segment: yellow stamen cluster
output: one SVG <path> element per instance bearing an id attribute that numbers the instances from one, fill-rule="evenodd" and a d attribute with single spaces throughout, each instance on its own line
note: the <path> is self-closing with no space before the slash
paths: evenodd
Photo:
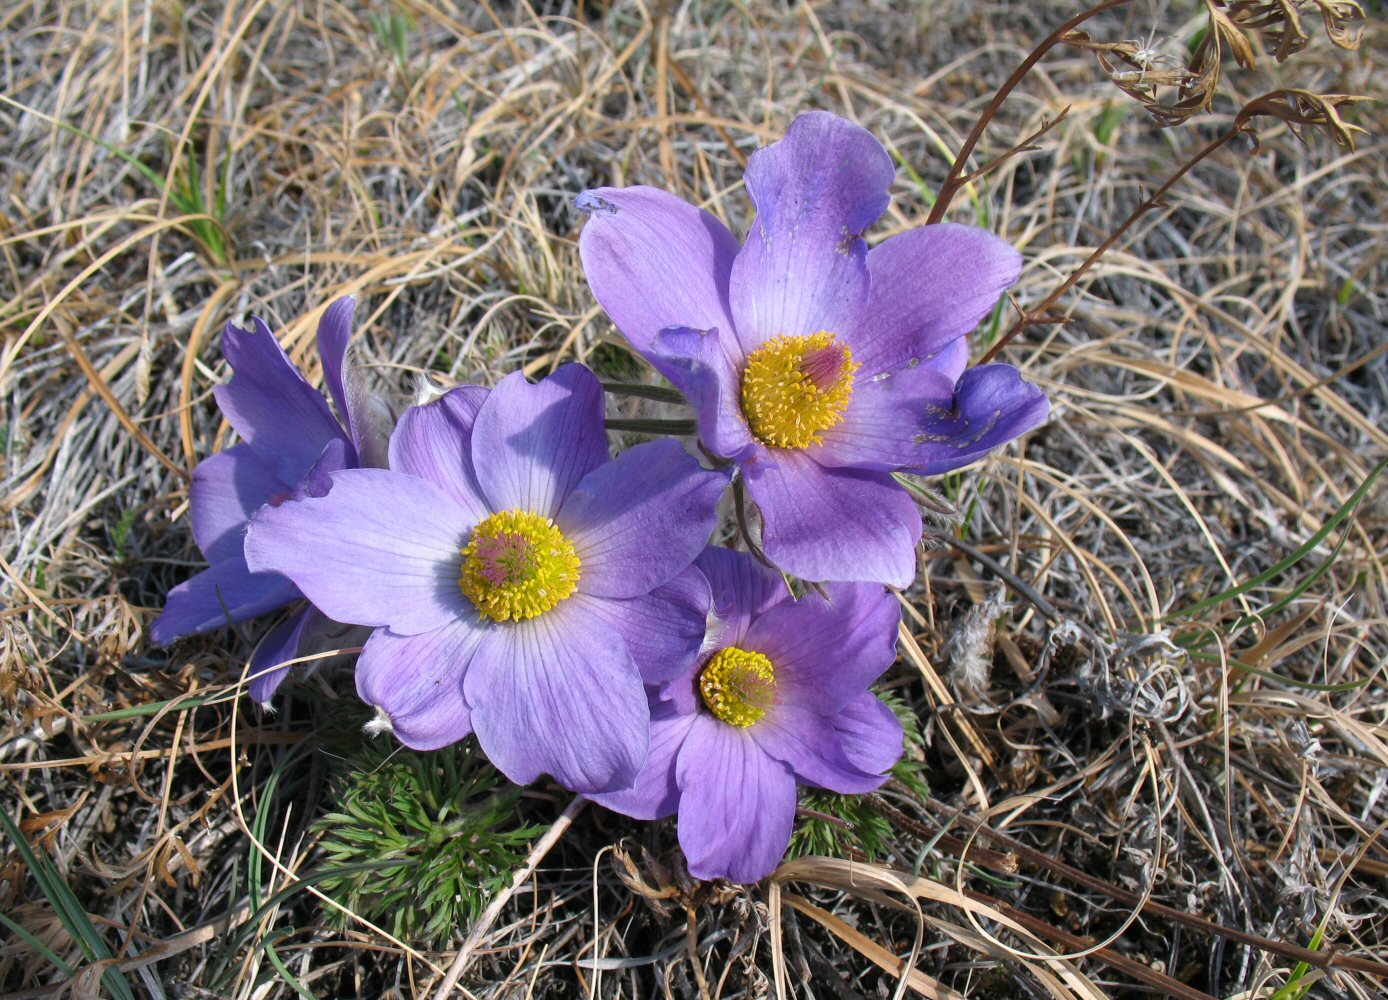
<path id="1" fill-rule="evenodd" d="M 730 647 L 717 652 L 702 670 L 698 679 L 699 690 L 706 706 L 721 721 L 737 727 L 748 727 L 761 720 L 774 701 L 775 674 L 772 662 L 762 653 Z"/>
<path id="2" fill-rule="evenodd" d="M 742 408 L 754 435 L 765 445 L 782 448 L 804 448 L 821 442 L 823 431 L 841 422 L 853 392 L 854 374 L 861 365 L 854 363 L 850 349 L 827 330 L 804 336 L 780 335 L 769 340 L 750 354 L 742 375 L 741 394 Z"/>
<path id="3" fill-rule="evenodd" d="M 548 518 L 528 511 L 506 510 L 491 515 L 474 528 L 467 546 L 463 548 L 459 587 L 481 615 L 496 621 L 525 620 L 549 610 L 574 593 L 579 580 L 581 563 L 572 544 Z"/>

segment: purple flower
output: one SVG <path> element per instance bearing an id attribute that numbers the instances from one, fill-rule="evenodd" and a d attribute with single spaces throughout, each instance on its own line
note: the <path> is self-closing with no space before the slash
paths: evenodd
<path id="1" fill-rule="evenodd" d="M 785 853 L 793 830 L 797 782 L 845 793 L 861 793 L 878 787 L 903 751 L 902 725 L 868 686 L 893 664 L 900 605 L 881 584 L 829 583 L 826 597 L 812 595 L 793 601 L 780 578 L 744 553 L 710 547 L 695 562 L 711 585 L 716 617 L 707 654 L 651 695 L 650 753 L 633 787 L 589 796 L 602 805 L 643 820 L 678 814 L 678 837 L 692 875 L 752 884 L 770 874 Z"/>
<path id="2" fill-rule="evenodd" d="M 250 516 L 262 506 L 326 488 L 328 472 L 383 461 L 390 416 L 383 403 L 366 393 L 347 357 L 355 301 L 348 296 L 331 303 L 320 320 L 317 342 L 325 380 L 345 427 L 284 352 L 265 322 L 253 316 L 249 330 L 226 325 L 222 350 L 234 373 L 230 381 L 213 389 L 218 406 L 243 441 L 198 463 L 190 488 L 193 537 L 211 566 L 170 591 L 164 611 L 151 626 L 151 638 L 160 645 L 297 604 L 294 610 L 268 633 L 252 658 L 250 692 L 256 702 L 267 702 L 289 669 L 275 666 L 341 633 L 341 626 L 301 602 L 300 589 L 279 573 L 250 571 L 243 550 L 244 531 Z"/>
<path id="3" fill-rule="evenodd" d="M 483 749 L 508 778 L 525 785 L 546 771 L 571 790 L 596 791 L 630 784 L 646 756 L 650 717 L 642 683 L 662 683 L 698 655 L 709 598 L 706 583 L 690 566 L 713 528 L 726 474 L 701 469 L 675 440 L 639 445 L 611 461 L 605 437 L 602 386 L 587 368 L 570 364 L 534 386 L 515 372 L 491 390 L 466 386 L 404 413 L 390 441 L 389 469 L 333 472 L 331 492 L 260 510 L 252 522 L 246 548 L 251 567 L 287 574 L 328 616 L 374 628 L 356 665 L 357 690 L 402 742 L 417 749 L 439 748 L 475 731 Z"/>
<path id="4" fill-rule="evenodd" d="M 922 520 L 892 471 L 937 474 L 965 465 L 1043 421 L 1049 409 L 1043 393 L 1006 364 L 970 368 L 965 337 L 1020 274 L 1021 255 L 986 231 L 955 224 L 926 226 L 891 237 L 869 251 L 861 235 L 887 208 L 894 167 L 883 147 L 863 128 L 824 112 L 799 116 L 781 142 L 753 153 L 744 179 L 758 214 L 744 245 L 714 216 L 664 191 L 646 187 L 604 188 L 582 193 L 575 205 L 589 215 L 579 246 L 591 289 L 619 329 L 694 405 L 701 439 L 713 453 L 736 463 L 762 516 L 764 552 L 795 576 L 815 580 L 877 580 L 903 587 L 913 581 Z"/>

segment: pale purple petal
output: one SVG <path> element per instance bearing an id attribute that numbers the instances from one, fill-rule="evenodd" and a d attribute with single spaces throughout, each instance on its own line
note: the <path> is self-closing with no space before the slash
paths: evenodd
<path id="1" fill-rule="evenodd" d="M 325 310 L 318 327 L 317 340 L 325 381 L 342 420 L 347 428 L 355 453 L 354 465 L 365 467 L 385 467 L 387 463 L 387 448 L 394 417 L 385 401 L 370 391 L 360 367 L 352 363 L 349 348 L 356 299 L 347 295 L 336 300 Z"/>
<path id="2" fill-rule="evenodd" d="M 790 597 L 783 578 L 779 573 L 759 562 L 749 553 L 711 546 L 704 550 L 694 564 L 705 576 L 709 583 L 717 619 L 713 645 L 717 648 L 738 646 L 743 642 L 751 621 L 766 610 Z"/>
<path id="3" fill-rule="evenodd" d="M 302 635 L 312 615 L 327 621 L 312 605 L 303 604 L 270 629 L 256 647 L 251 660 L 248 688 L 251 700 L 265 706 L 288 675 L 292 665 L 286 663 L 298 657 Z"/>
<path id="4" fill-rule="evenodd" d="M 973 330 L 993 308 L 1004 291 L 1016 281 L 1022 266 L 1022 257 L 1013 247 L 985 230 L 958 224 L 945 223 L 920 227 L 889 238 L 868 252 L 867 265 L 871 275 L 871 290 L 849 344 L 865 375 L 901 367 L 912 359 L 923 359 Z"/>
<path id="5" fill-rule="evenodd" d="M 347 422 L 348 428 L 355 438 L 355 430 L 352 426 L 345 375 L 348 365 L 347 358 L 356 303 L 355 298 L 349 295 L 334 300 L 324 311 L 320 319 L 317 332 L 317 344 L 326 386 L 338 411 Z"/>
<path id="6" fill-rule="evenodd" d="M 680 794 L 676 779 L 676 763 L 678 752 L 697 718 L 696 714 L 679 712 L 669 704 L 656 702 L 651 705 L 651 726 L 649 750 L 646 761 L 634 784 L 629 788 L 589 794 L 588 798 L 614 811 L 642 820 L 654 820 L 673 814 L 678 807 Z"/>
<path id="7" fill-rule="evenodd" d="M 574 546 L 581 561 L 580 592 L 594 596 L 622 598 L 639 596 L 663 584 L 689 565 L 705 546 L 717 520 L 717 505 L 730 476 L 727 472 L 706 470 L 675 441 L 668 439 L 637 445 L 584 477 L 564 502 L 554 521 Z"/>
<path id="8" fill-rule="evenodd" d="M 469 385 L 453 389 L 434 401 L 408 409 L 400 418 L 390 442 L 389 463 L 392 471 L 428 480 L 444 490 L 477 521 L 485 519 L 490 513 L 474 473 L 471 450 L 472 432 L 477 413 L 489 392 L 484 387 Z"/>
<path id="9" fill-rule="evenodd" d="M 709 715 L 700 715 L 687 735 L 677 757 L 676 778 L 680 791 L 678 837 L 692 875 L 702 879 L 724 878 L 737 883 L 754 884 L 772 872 L 789 846 L 797 798 L 795 777 L 788 766 L 763 752 L 746 730 L 726 725 Z"/>
<path id="10" fill-rule="evenodd" d="M 263 508 L 252 518 L 246 541 L 246 559 L 256 570 L 274 570 L 292 578 L 315 605 L 335 620 L 363 625 L 388 626 L 399 634 L 414 634 L 438 627 L 457 616 L 466 605 L 458 584 L 462 548 L 474 521 L 440 488 L 426 481 L 383 470 L 357 469 L 334 473 L 330 494 Z"/>
<path id="11" fill-rule="evenodd" d="M 481 746 L 493 764 L 517 784 L 529 784 L 546 772 L 571 791 L 591 793 L 631 786 L 647 756 L 649 732 L 649 707 L 639 674 L 620 635 L 608 627 L 582 602 L 566 601 L 532 619 L 490 627 L 472 660 L 464 682 L 464 693 Z"/>
<path id="12" fill-rule="evenodd" d="M 684 395 L 694 410 L 700 439 L 715 455 L 732 460 L 741 459 L 754 441 L 741 407 L 740 389 L 743 360 L 740 347 L 731 332 L 724 334 L 717 329 L 699 329 L 672 327 L 661 332 L 647 358 Z"/>
<path id="13" fill-rule="evenodd" d="M 751 726 L 747 730 L 760 748 L 769 755 L 787 764 L 800 782 L 847 794 L 856 794 L 874 790 L 884 782 L 884 776 L 861 771 L 847 756 L 835 729 L 829 719 L 798 706 L 778 703 L 765 717 Z"/>
<path id="14" fill-rule="evenodd" d="M 788 601 L 766 611 L 750 625 L 742 646 L 765 654 L 775 666 L 777 701 L 802 706 L 821 715 L 832 715 L 876 681 L 895 661 L 900 605 L 896 597 L 879 584 L 859 583 L 829 583 L 825 588 L 827 598 L 811 593 L 797 601 Z"/>
<path id="15" fill-rule="evenodd" d="M 790 574 L 808 580 L 880 581 L 904 589 L 914 580 L 917 566 L 915 548 L 923 531 L 919 512 L 907 492 L 886 473 L 823 468 L 806 455 L 790 450 L 777 450 L 743 467 L 749 493 L 761 511 L 763 523 L 762 546 L 767 558 Z"/>
<path id="16" fill-rule="evenodd" d="M 879 698 L 870 691 L 862 691 L 830 719 L 838 735 L 847 758 L 862 771 L 876 774 L 885 773 L 901 759 L 904 746 L 902 724 L 893 711 Z"/>
<path id="17" fill-rule="evenodd" d="M 692 566 L 649 594 L 628 599 L 591 598 L 579 593 L 569 599 L 586 603 L 592 612 L 623 638 L 645 684 L 654 686 L 664 684 L 691 670 L 704 643 L 711 600 L 708 583 L 701 572 Z"/>
<path id="18" fill-rule="evenodd" d="M 552 518 L 579 480 L 609 459 L 605 430 L 603 389 L 595 376 L 582 365 L 568 363 L 537 384 L 529 384 L 521 372 L 512 373 L 493 388 L 477 414 L 472 443 L 475 474 L 493 511 L 520 509 Z"/>
<path id="19" fill-rule="evenodd" d="M 869 276 L 862 234 L 887 208 L 894 170 L 890 157 L 874 137 L 860 126 L 825 112 L 810 112 L 797 118 L 781 141 L 753 153 L 746 174 L 746 186 L 757 210 L 755 222 L 731 270 L 730 297 L 739 340 L 747 353 L 774 335 L 807 335 L 823 330 L 843 336 L 854 329 L 869 296 Z"/>
<path id="20" fill-rule="evenodd" d="M 288 495 L 288 488 L 248 445 L 243 443 L 208 457 L 195 468 L 190 486 L 191 517 L 193 536 L 205 557 L 211 562 L 241 556 L 246 523 L 253 512 L 278 494 Z"/>
<path id="21" fill-rule="evenodd" d="M 952 407 L 955 383 L 948 375 L 922 364 L 857 382 L 842 423 L 822 432 L 822 443 L 805 448 L 804 453 L 822 465 L 833 467 L 845 466 L 878 471 L 890 471 L 915 464 L 920 451 L 919 437 L 929 423 Z"/>
<path id="22" fill-rule="evenodd" d="M 246 331 L 228 323 L 223 338 L 223 351 L 234 372 L 230 381 L 213 389 L 219 407 L 233 427 L 284 483 L 296 483 L 318 460 L 330 440 L 344 436 L 324 397 L 310 386 L 279 345 L 271 331 L 261 320 L 252 316 L 252 328 Z"/>
<path id="23" fill-rule="evenodd" d="M 662 190 L 638 186 L 584 191 L 575 201 L 575 207 L 589 216 L 579 239 L 580 256 L 593 294 L 634 348 L 644 355 L 654 346 L 657 335 L 666 327 L 716 328 L 731 332 L 732 323 L 728 307 L 728 279 L 740 243 L 716 217 Z"/>
<path id="24" fill-rule="evenodd" d="M 219 562 L 170 590 L 163 613 L 150 626 L 151 639 L 158 645 L 164 646 L 182 636 L 214 630 L 235 622 L 245 621 L 280 607 L 301 596 L 299 590 L 289 579 L 275 572 L 250 572 L 243 558 L 237 555 Z"/>
<path id="25" fill-rule="evenodd" d="M 387 629 L 377 629 L 366 642 L 356 666 L 356 689 L 362 701 L 387 715 L 395 737 L 415 750 L 431 750 L 460 741 L 472 731 L 471 712 L 464 698 L 464 681 L 475 652 L 489 628 L 469 614 L 417 635 L 401 636 Z"/>
<path id="26" fill-rule="evenodd" d="M 1044 422 L 1049 414 L 1049 401 L 1039 386 L 1022 380 L 1019 372 L 1008 364 L 991 364 L 967 370 L 957 385 L 952 408 L 928 411 L 915 434 L 918 450 L 908 469 L 923 475 L 937 475 L 969 464 Z"/>

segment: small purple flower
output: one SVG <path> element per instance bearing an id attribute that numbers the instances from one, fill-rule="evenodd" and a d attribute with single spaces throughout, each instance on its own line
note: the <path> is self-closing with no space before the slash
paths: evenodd
<path id="1" fill-rule="evenodd" d="M 780 578 L 744 553 L 709 547 L 695 563 L 710 583 L 716 613 L 707 654 L 651 695 L 651 734 L 648 760 L 632 787 L 589 796 L 602 805 L 643 820 L 678 814 L 678 837 L 692 875 L 752 884 L 770 874 L 784 854 L 792 834 L 798 782 L 844 793 L 862 793 L 879 787 L 903 751 L 902 725 L 868 686 L 893 664 L 900 605 L 881 584 L 835 583 L 826 586 L 827 597 L 812 595 L 793 601 Z"/>
<path id="2" fill-rule="evenodd" d="M 262 506 L 328 488 L 326 474 L 339 469 L 383 462 L 390 415 L 384 404 L 363 390 L 357 371 L 346 361 L 355 303 L 350 296 L 333 301 L 321 319 L 316 337 L 326 383 L 346 427 L 283 351 L 265 322 L 253 316 L 249 330 L 228 323 L 223 336 L 223 352 L 234 373 L 230 381 L 213 389 L 219 408 L 243 441 L 198 463 L 189 486 L 193 537 L 211 566 L 170 591 L 164 611 L 151 626 L 151 639 L 161 646 L 187 635 L 210 631 L 294 604 L 296 608 L 267 634 L 252 657 L 250 693 L 255 702 L 267 703 L 289 669 L 275 666 L 341 633 L 342 627 L 303 603 L 300 590 L 278 573 L 250 571 L 243 550 L 244 531 L 251 515 Z"/>
<path id="3" fill-rule="evenodd" d="M 1000 363 L 969 369 L 966 337 L 1020 273 L 1021 256 L 984 230 L 951 223 L 922 227 L 889 238 L 869 251 L 861 234 L 885 212 L 894 171 L 889 155 L 867 130 L 826 112 L 799 116 L 782 141 L 753 153 L 744 179 L 758 215 L 744 245 L 712 214 L 649 186 L 585 191 L 574 204 L 590 216 L 580 236 L 580 251 L 592 292 L 630 343 L 690 399 L 705 447 L 736 464 L 762 516 L 764 552 L 795 576 L 813 580 L 876 580 L 904 587 L 916 577 L 915 552 L 923 526 L 913 501 L 890 474 L 897 471 L 934 475 L 966 465 L 1045 420 L 1049 407 L 1043 392 Z"/>
<path id="4" fill-rule="evenodd" d="M 482 749 L 510 779 L 524 785 L 546 772 L 571 789 L 588 792 L 630 785 L 646 756 L 650 717 L 642 683 L 663 683 L 698 655 L 709 598 L 706 582 L 690 565 L 707 540 L 728 475 L 703 469 L 673 440 L 638 445 L 611 461 L 605 437 L 602 387 L 587 368 L 569 364 L 534 386 L 517 371 L 490 390 L 468 385 L 404 413 L 390 441 L 389 470 L 348 470 L 332 473 L 330 493 L 260 510 L 250 526 L 246 555 L 253 569 L 283 572 L 332 618 L 375 627 L 357 663 L 357 692 L 407 746 L 434 749 L 476 732 Z"/>

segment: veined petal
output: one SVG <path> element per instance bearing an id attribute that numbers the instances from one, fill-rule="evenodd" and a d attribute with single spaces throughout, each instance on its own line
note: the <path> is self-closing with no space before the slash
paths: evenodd
<path id="1" fill-rule="evenodd" d="M 804 453 L 823 466 L 848 467 L 878 471 L 892 471 L 914 463 L 921 447 L 917 439 L 932 414 L 948 411 L 952 404 L 955 384 L 947 374 L 922 364 L 859 381 L 844 415 L 843 422 L 821 433 L 822 443 L 805 448 Z"/>
<path id="2" fill-rule="evenodd" d="M 448 622 L 432 630 L 409 636 L 399 635 L 387 629 L 376 629 L 366 643 L 356 666 L 356 687 L 361 700 L 383 712 L 389 719 L 396 739 L 415 750 L 432 750 L 461 740 L 472 731 L 471 712 L 464 698 L 464 679 L 475 653 L 488 628 L 470 614 Z"/>
<path id="3" fill-rule="evenodd" d="M 655 686 L 662 685 L 691 670 L 704 644 L 711 601 L 707 579 L 696 569 L 692 566 L 649 594 L 627 599 L 592 598 L 580 593 L 570 599 L 586 603 L 592 612 L 623 638 L 645 684 Z"/>
<path id="4" fill-rule="evenodd" d="M 1021 273 L 1022 255 L 1007 243 L 985 230 L 960 224 L 945 223 L 920 227 L 887 239 L 867 253 L 867 266 L 871 276 L 871 290 L 850 342 L 854 357 L 867 375 L 901 367 L 914 359 L 923 360 L 974 329 Z"/>
<path id="5" fill-rule="evenodd" d="M 369 391 L 360 368 L 351 361 L 349 345 L 356 302 L 353 296 L 344 296 L 334 301 L 324 312 L 317 331 L 317 342 L 326 384 L 346 428 L 355 452 L 356 464 L 366 467 L 386 467 L 387 449 L 393 417 L 386 402 Z"/>
<path id="6" fill-rule="evenodd" d="M 280 607 L 301 596 L 297 587 L 286 577 L 274 572 L 251 572 L 239 553 L 209 567 L 171 590 L 163 612 L 150 626 L 151 639 L 162 647 L 183 636 L 214 630 L 235 622 L 244 621 Z"/>
<path id="7" fill-rule="evenodd" d="M 534 618 L 490 627 L 475 654 L 464 681 L 464 694 L 480 744 L 490 759 L 511 781 L 527 785 L 546 772 L 569 790 L 587 794 L 631 786 L 648 754 L 649 709 L 638 671 L 622 639 L 583 603 L 569 600 Z"/>
<path id="8" fill-rule="evenodd" d="M 333 473 L 331 493 L 261 509 L 252 519 L 246 539 L 246 559 L 256 570 L 273 570 L 293 579 L 314 604 L 335 620 L 370 626 L 388 626 L 398 634 L 415 634 L 438 627 L 459 616 L 466 605 L 458 584 L 463 544 L 474 521 L 444 490 L 425 480 L 376 469 L 354 469 Z"/>
<path id="9" fill-rule="evenodd" d="M 869 293 L 868 251 L 861 235 L 887 208 L 894 170 L 890 157 L 876 139 L 862 127 L 825 112 L 810 112 L 797 118 L 781 141 L 752 153 L 745 183 L 758 212 L 754 225 L 731 270 L 730 297 L 738 338 L 747 353 L 775 335 L 807 335 L 823 330 L 842 336 L 854 330 Z"/>
<path id="10" fill-rule="evenodd" d="M 285 353 L 265 323 L 253 316 L 251 329 L 244 330 L 228 323 L 223 336 L 223 351 L 234 372 L 230 381 L 213 389 L 218 405 L 233 427 L 284 483 L 297 483 L 318 460 L 331 438 L 346 438 L 323 396 L 312 388 Z"/>
<path id="11" fill-rule="evenodd" d="M 750 736 L 764 752 L 790 766 L 800 782 L 847 794 L 855 794 L 874 790 L 885 782 L 885 775 L 863 772 L 847 756 L 834 727 L 829 719 L 798 706 L 778 703 L 763 719 L 748 728 Z"/>
<path id="12" fill-rule="evenodd" d="M 951 409 L 930 409 L 918 423 L 914 439 L 917 446 L 915 457 L 906 466 L 908 470 L 924 475 L 937 475 L 966 465 L 1044 422 L 1049 413 L 1049 401 L 1039 386 L 1021 380 L 1020 372 L 1008 364 L 991 364 L 968 369 L 957 384 Z"/>
<path id="13" fill-rule="evenodd" d="M 694 409 L 700 438 L 715 455 L 735 461 L 742 458 L 754 440 L 741 407 L 740 395 L 741 373 L 745 359 L 731 330 L 725 334 L 716 328 L 706 329 L 673 327 L 662 330 L 646 358 L 681 392 Z"/>
<path id="14" fill-rule="evenodd" d="M 432 402 L 412 407 L 401 416 L 390 442 L 389 459 L 390 470 L 430 481 L 444 490 L 476 521 L 484 520 L 490 513 L 475 475 L 471 453 L 472 431 L 477 414 L 489 391 L 482 386 L 468 385 L 455 388 Z"/>
<path id="15" fill-rule="evenodd" d="M 762 548 L 768 558 L 788 573 L 809 580 L 880 581 L 899 588 L 907 588 L 916 576 L 916 547 L 922 532 L 921 516 L 907 492 L 886 473 L 824 468 L 805 454 L 791 450 L 777 450 L 743 468 L 749 494 L 761 511 L 763 526 Z"/>
<path id="16" fill-rule="evenodd" d="M 897 629 L 901 614 L 899 600 L 879 584 L 855 583 L 831 583 L 825 587 L 827 598 L 811 593 L 797 601 L 779 604 L 759 616 L 749 627 L 742 647 L 763 653 L 775 664 L 777 701 L 801 706 L 820 715 L 830 716 L 863 692 L 896 661 Z"/>
<path id="17" fill-rule="evenodd" d="M 696 559 L 695 564 L 708 580 L 714 604 L 717 634 L 709 637 L 716 648 L 742 645 L 751 621 L 769 608 L 792 598 L 781 575 L 745 552 L 710 545 Z"/>
<path id="18" fill-rule="evenodd" d="M 902 725 L 894 712 L 871 691 L 862 691 L 830 719 L 849 761 L 864 772 L 876 774 L 885 773 L 899 761 L 903 755 L 904 741 Z"/>
<path id="19" fill-rule="evenodd" d="M 676 759 L 676 780 L 680 790 L 678 836 L 691 875 L 703 879 L 723 878 L 748 885 L 764 879 L 778 864 L 789 845 L 796 803 L 796 782 L 789 766 L 765 753 L 744 729 L 728 726 L 703 713 L 690 728 Z"/>
<path id="20" fill-rule="evenodd" d="M 632 786 L 607 792 L 591 793 L 587 797 L 607 808 L 637 819 L 654 820 L 673 814 L 678 807 L 680 794 L 676 779 L 676 761 L 680 748 L 697 718 L 695 713 L 681 713 L 668 703 L 654 702 L 651 706 L 651 727 L 649 749 L 646 761 Z"/>
<path id="21" fill-rule="evenodd" d="M 480 407 L 473 427 L 472 448 L 476 477 L 493 511 L 519 509 L 552 518 L 582 477 L 609 460 L 605 431 L 603 389 L 595 376 L 581 364 L 568 364 L 532 386 L 520 371 L 505 377 L 490 393 Z"/>
<path id="22" fill-rule="evenodd" d="M 648 593 L 690 565 L 706 544 L 717 520 L 717 504 L 728 481 L 728 473 L 702 469 L 677 441 L 668 439 L 636 445 L 611 462 L 600 466 L 583 478 L 561 506 L 555 522 L 574 545 L 582 564 L 579 591 L 601 597 L 628 598 Z"/>
<path id="23" fill-rule="evenodd" d="M 664 191 L 646 186 L 587 190 L 576 198 L 574 206 L 589 216 L 578 241 L 582 263 L 593 294 L 638 353 L 647 354 L 662 329 L 673 326 L 732 331 L 732 322 L 728 307 L 728 278 L 740 243 L 716 217 Z"/>
<path id="24" fill-rule="evenodd" d="M 242 443 L 203 459 L 194 470 L 190 487 L 191 522 L 194 538 L 209 563 L 238 557 L 242 551 L 246 523 L 254 511 L 280 493 L 289 494 L 289 489 L 249 445 Z"/>

